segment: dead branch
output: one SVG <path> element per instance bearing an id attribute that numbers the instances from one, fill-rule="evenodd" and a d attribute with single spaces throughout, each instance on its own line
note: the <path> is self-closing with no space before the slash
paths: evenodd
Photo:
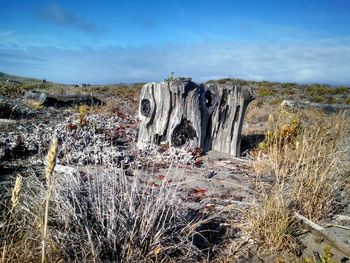
<path id="1" fill-rule="evenodd" d="M 313 230 L 328 240 L 328 242 L 336 248 L 347 256 L 350 256 L 350 248 L 336 237 L 334 234 L 328 232 L 321 226 L 315 223 L 296 212 L 294 214 L 296 218 L 303 222 L 305 224 L 309 226 Z"/>

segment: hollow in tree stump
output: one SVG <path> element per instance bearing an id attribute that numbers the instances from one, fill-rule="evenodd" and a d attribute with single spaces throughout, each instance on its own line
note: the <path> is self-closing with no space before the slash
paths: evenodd
<path id="1" fill-rule="evenodd" d="M 212 149 L 221 152 L 227 153 L 233 156 L 240 156 L 241 142 L 241 134 L 244 116 L 248 105 L 254 98 L 250 89 L 246 87 L 219 85 L 206 85 L 205 90 L 206 103 L 210 107 L 206 107 L 208 116 L 208 122 L 207 126 L 208 133 L 205 139 L 205 144 L 207 149 Z"/>

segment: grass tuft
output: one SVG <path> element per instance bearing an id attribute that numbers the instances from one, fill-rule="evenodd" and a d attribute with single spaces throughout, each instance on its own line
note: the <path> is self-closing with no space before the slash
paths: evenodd
<path id="1" fill-rule="evenodd" d="M 267 251 L 267 250 L 276 252 L 286 249 L 291 250 L 295 245 L 295 239 L 293 236 L 292 232 L 295 221 L 292 214 L 284 200 L 282 190 L 283 189 L 275 187 L 269 195 L 265 194 L 260 205 L 256 205 L 247 215 L 247 219 L 249 223 L 250 236 L 259 242 L 259 247 L 261 251 Z"/>
<path id="2" fill-rule="evenodd" d="M 122 171 L 112 168 L 93 172 L 88 170 L 82 174 L 62 174 L 58 176 L 51 176 L 52 164 L 55 154 L 55 142 L 48 153 L 49 160 L 45 174 L 50 175 L 50 179 L 45 179 L 50 184 L 45 184 L 35 175 L 26 177 L 22 187 L 21 194 L 16 211 L 6 218 L 4 222 L 6 233 L 1 228 L 0 243 L 0 253 L 5 262 L 12 260 L 19 262 L 56 262 L 168 262 L 195 262 L 203 259 L 206 252 L 197 247 L 198 236 L 203 236 L 199 230 L 202 223 L 207 221 L 200 216 L 194 216 L 180 208 L 181 200 L 178 194 L 177 177 L 162 180 L 162 184 L 156 187 L 149 181 L 137 176 L 131 178 L 126 176 Z"/>

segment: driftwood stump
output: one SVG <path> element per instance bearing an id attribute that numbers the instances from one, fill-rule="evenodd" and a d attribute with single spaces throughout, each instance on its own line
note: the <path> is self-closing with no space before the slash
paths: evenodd
<path id="1" fill-rule="evenodd" d="M 200 148 L 205 152 L 212 149 L 227 153 L 236 156 L 240 156 L 240 141 L 242 124 L 245 111 L 249 103 L 253 98 L 251 91 L 245 87 L 210 85 L 199 85 L 186 78 L 178 78 L 169 82 L 149 83 L 144 86 L 141 92 L 139 110 L 140 125 L 138 143 L 138 147 L 142 149 L 151 144 L 159 144 L 163 142 L 169 143 L 170 146 L 186 149 Z"/>
<path id="2" fill-rule="evenodd" d="M 205 87 L 205 92 L 206 106 L 204 108 L 209 116 L 207 127 L 207 131 L 211 133 L 206 136 L 205 143 L 207 149 L 211 149 L 226 153 L 236 157 L 240 156 L 241 144 L 241 133 L 245 112 L 249 103 L 254 99 L 250 89 L 245 87 L 209 85 L 210 86 Z"/>

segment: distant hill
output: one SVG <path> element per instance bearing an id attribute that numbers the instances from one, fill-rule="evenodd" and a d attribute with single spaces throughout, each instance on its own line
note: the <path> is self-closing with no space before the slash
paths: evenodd
<path id="1" fill-rule="evenodd" d="M 11 75 L 1 72 L 0 73 L 0 82 L 6 82 L 6 80 L 10 79 L 10 80 L 23 83 L 30 83 L 34 84 L 37 83 L 41 83 L 42 80 L 33 78 L 23 77 Z"/>
<path id="2" fill-rule="evenodd" d="M 235 78 L 224 78 L 226 79 L 211 80 L 207 81 L 207 84 L 215 83 L 229 85 L 248 86 L 254 90 L 258 97 L 263 97 L 265 102 L 270 101 L 277 105 L 284 99 L 289 99 L 314 102 L 318 103 L 337 104 L 350 104 L 350 86 L 335 86 L 324 84 L 303 84 L 283 82 L 259 81 L 246 80 Z M 42 83 L 42 79 L 15 76 L 0 72 L 0 95 L 21 94 L 25 91 L 32 90 L 44 90 L 55 93 L 73 93 L 77 92 L 78 85 L 69 85 L 50 82 Z M 96 85 L 82 84 L 78 90 L 80 93 L 107 94 L 118 96 L 123 96 L 137 98 L 140 90 L 144 84 L 135 82 L 134 84 L 120 84 Z M 5 83 L 8 79 L 12 81 Z"/>

